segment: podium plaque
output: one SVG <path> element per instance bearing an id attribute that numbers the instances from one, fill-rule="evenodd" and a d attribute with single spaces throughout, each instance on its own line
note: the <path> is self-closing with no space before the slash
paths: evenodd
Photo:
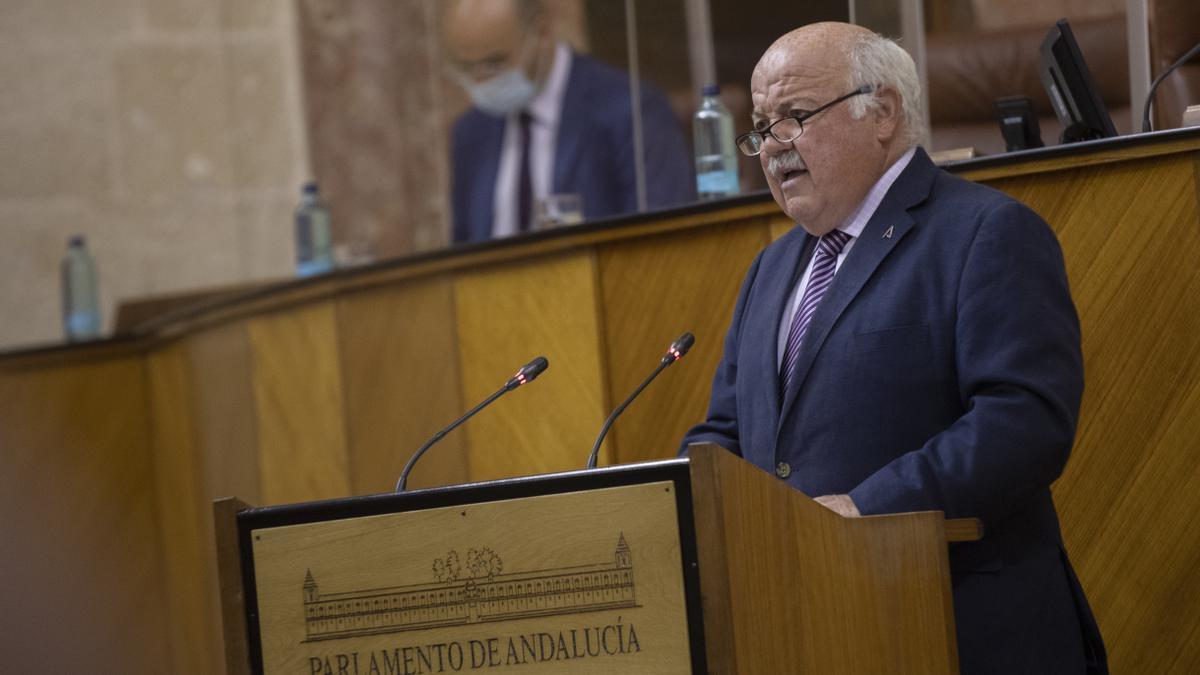
<path id="1" fill-rule="evenodd" d="M 626 672 L 691 673 L 674 488 L 670 481 L 640 484 L 251 530 L 264 673 L 384 673 L 501 672 L 518 666 L 522 672 L 561 672 L 565 661 L 577 673 Z"/>
<path id="2" fill-rule="evenodd" d="M 354 675 L 413 675 L 429 673 L 704 673 L 704 644 L 688 462 L 676 460 L 639 466 L 570 473 L 276 507 L 250 508 L 233 499 L 216 502 L 228 672 Z"/>

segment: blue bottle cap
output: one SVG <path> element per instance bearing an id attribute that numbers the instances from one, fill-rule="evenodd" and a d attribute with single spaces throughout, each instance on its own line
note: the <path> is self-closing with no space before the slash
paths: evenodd
<path id="1" fill-rule="evenodd" d="M 302 190 L 303 194 L 314 194 L 318 193 L 318 185 L 316 181 L 309 181 L 304 184 Z"/>
<path id="2" fill-rule="evenodd" d="M 708 84 L 703 86 L 702 91 L 702 95 L 706 97 L 713 96 L 718 96 L 720 92 L 719 85 L 715 84 Z"/>
<path id="3" fill-rule="evenodd" d="M 75 248 L 78 247 L 84 247 L 86 241 L 84 235 L 74 235 L 69 238 L 69 247 Z"/>

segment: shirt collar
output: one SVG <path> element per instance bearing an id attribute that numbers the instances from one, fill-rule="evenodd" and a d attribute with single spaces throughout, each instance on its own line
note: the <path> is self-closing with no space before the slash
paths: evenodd
<path id="1" fill-rule="evenodd" d="M 908 150 L 889 167 L 871 188 L 857 209 L 843 225 L 837 228 L 853 237 L 858 238 L 876 211 L 889 190 L 899 176 L 908 165 L 915 154 L 916 146 Z"/>

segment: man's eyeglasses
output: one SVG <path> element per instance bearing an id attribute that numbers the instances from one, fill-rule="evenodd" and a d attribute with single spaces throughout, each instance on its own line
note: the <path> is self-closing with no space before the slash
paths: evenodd
<path id="1" fill-rule="evenodd" d="M 767 127 L 743 134 L 737 137 L 736 144 L 740 151 L 747 156 L 755 156 L 761 153 L 768 135 L 772 136 L 781 143 L 789 143 L 800 137 L 804 132 L 803 123 L 817 114 L 841 102 L 856 96 L 869 93 L 876 88 L 872 85 L 864 85 L 849 93 L 820 106 L 813 110 L 797 115 L 784 117 L 772 123 Z"/>

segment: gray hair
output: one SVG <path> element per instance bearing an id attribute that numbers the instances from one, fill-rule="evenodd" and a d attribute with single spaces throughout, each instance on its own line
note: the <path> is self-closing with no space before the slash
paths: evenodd
<path id="1" fill-rule="evenodd" d="M 873 32 L 859 38 L 849 47 L 847 55 L 849 63 L 849 88 L 853 89 L 865 85 L 870 85 L 890 88 L 899 94 L 903 124 L 898 140 L 906 147 L 927 143 L 929 136 L 924 110 L 924 102 L 915 65 L 909 54 L 894 41 Z M 880 104 L 875 93 L 865 96 L 857 96 L 849 99 L 850 111 L 854 119 L 861 119 L 869 109 L 878 109 Z"/>

